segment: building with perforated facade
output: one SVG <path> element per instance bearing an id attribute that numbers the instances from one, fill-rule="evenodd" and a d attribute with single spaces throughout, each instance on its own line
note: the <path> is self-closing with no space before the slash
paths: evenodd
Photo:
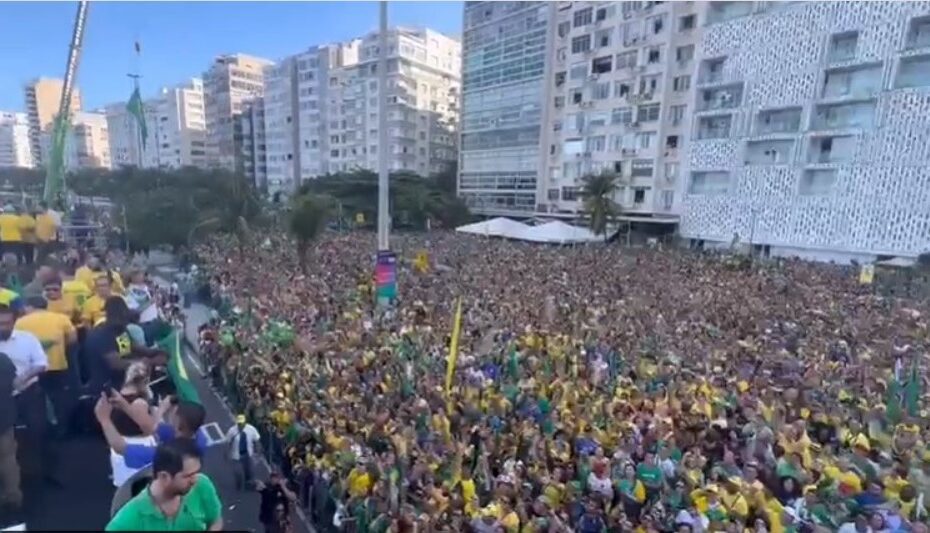
<path id="1" fill-rule="evenodd" d="M 685 183 L 680 233 L 695 246 L 728 246 L 735 241 L 765 254 L 847 262 L 853 260 L 867 261 L 883 256 L 915 256 L 930 249 L 930 2 L 877 2 L 711 2 L 708 7 L 697 70 L 688 177 Z"/>

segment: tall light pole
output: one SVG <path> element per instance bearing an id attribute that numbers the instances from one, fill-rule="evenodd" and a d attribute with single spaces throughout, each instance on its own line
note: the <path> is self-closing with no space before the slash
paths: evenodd
<path id="1" fill-rule="evenodd" d="M 388 132 L 388 104 L 389 100 L 387 83 L 388 57 L 387 1 L 381 0 L 380 5 L 379 51 L 378 72 L 379 105 L 378 124 L 379 137 L 378 146 L 378 201 L 377 226 L 378 238 L 375 271 L 377 304 L 382 307 L 387 306 L 396 299 L 396 255 L 390 251 L 389 234 L 390 217 L 389 208 L 389 166 L 390 144 Z"/>
<path id="2" fill-rule="evenodd" d="M 390 214 L 389 209 L 389 159 L 390 149 L 387 125 L 388 108 L 387 71 L 388 42 L 387 2 L 382 0 L 379 5 L 380 15 L 378 78 L 379 98 L 378 129 L 379 133 L 378 172 L 378 209 L 377 218 L 378 252 L 390 250 L 389 235 Z"/>

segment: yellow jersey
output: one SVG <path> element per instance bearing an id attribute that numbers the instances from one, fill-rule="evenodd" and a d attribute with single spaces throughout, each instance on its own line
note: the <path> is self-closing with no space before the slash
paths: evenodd
<path id="1" fill-rule="evenodd" d="M 100 277 L 107 275 L 107 270 L 95 271 L 86 266 L 82 266 L 75 271 L 75 280 L 83 282 L 90 291 L 94 291 L 95 287 L 95 281 Z M 112 292 L 117 295 L 122 295 L 125 290 L 120 273 L 111 270 L 112 279 L 111 286 Z"/>
<path id="2" fill-rule="evenodd" d="M 49 371 L 67 370 L 68 366 L 66 351 L 69 336 L 74 335 L 75 329 L 69 318 L 61 314 L 45 310 L 37 310 L 18 319 L 15 324 L 15 329 L 29 332 L 36 336 L 47 354 Z"/>
<path id="3" fill-rule="evenodd" d="M 30 214 L 26 213 L 19 216 L 19 226 L 23 242 L 32 243 L 36 242 L 36 236 L 35 232 L 36 228 L 36 219 Z"/>
<path id="4" fill-rule="evenodd" d="M 82 322 L 86 327 L 91 328 L 95 326 L 99 321 L 105 318 L 105 314 L 104 310 L 105 300 L 95 294 L 86 300 L 82 308 L 81 316 Z"/>
<path id="5" fill-rule="evenodd" d="M 73 297 L 69 298 L 62 295 L 62 298 L 55 300 L 47 300 L 47 310 L 64 316 L 73 322 L 76 323 L 81 319 L 81 310 Z"/>
<path id="6" fill-rule="evenodd" d="M 20 227 L 20 218 L 18 215 L 11 213 L 0 214 L 0 241 L 5 242 L 22 242 L 22 235 Z"/>
<path id="7" fill-rule="evenodd" d="M 37 215 L 35 222 L 35 233 L 39 242 L 47 242 L 54 241 L 57 235 L 58 228 L 54 217 L 52 217 L 48 212 Z"/>

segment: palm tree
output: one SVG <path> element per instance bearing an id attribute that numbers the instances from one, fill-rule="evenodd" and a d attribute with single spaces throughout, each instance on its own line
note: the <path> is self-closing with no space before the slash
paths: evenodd
<path id="1" fill-rule="evenodd" d="M 605 171 L 598 174 L 590 174 L 582 177 L 583 187 L 581 193 L 584 204 L 584 209 L 590 220 L 590 229 L 596 234 L 603 234 L 606 242 L 608 223 L 620 215 L 621 207 L 615 202 L 614 197 L 620 186 L 620 176 L 613 172 Z"/>
<path id="2" fill-rule="evenodd" d="M 331 198 L 325 196 L 309 194 L 302 194 L 292 200 L 288 223 L 289 230 L 296 240 L 297 246 L 297 253 L 302 269 L 306 268 L 307 259 L 310 243 L 316 239 L 323 231 L 328 221 L 332 204 Z"/>

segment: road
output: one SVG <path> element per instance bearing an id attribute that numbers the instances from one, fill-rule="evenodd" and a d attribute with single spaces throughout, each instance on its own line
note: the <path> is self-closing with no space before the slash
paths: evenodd
<path id="1" fill-rule="evenodd" d="M 101 437 L 84 436 L 55 442 L 54 447 L 58 463 L 53 473 L 61 485 L 30 482 L 23 487 L 26 498 L 25 511 L 28 530 L 100 530 L 107 524 L 113 489 L 110 479 L 109 451 Z M 262 531 L 258 520 L 259 494 L 239 491 L 235 488 L 233 473 L 225 456 L 223 446 L 211 446 L 204 459 L 204 472 L 210 476 L 217 488 L 224 506 L 224 529 Z M 207 413 L 207 424 L 215 424 L 224 432 L 232 425 L 233 421 L 228 410 L 201 377 L 193 362 L 193 358 L 187 357 L 188 374 L 196 387 Z M 197 306 L 191 310 L 189 318 L 190 326 L 186 333 L 196 332 L 196 326 L 208 317 L 208 308 Z M 308 533 L 301 519 L 296 519 L 293 524 L 300 533 Z M 260 465 L 256 473 L 260 479 L 268 473 L 265 465 Z M 0 528 L 9 525 L 2 522 L 0 516 Z"/>

